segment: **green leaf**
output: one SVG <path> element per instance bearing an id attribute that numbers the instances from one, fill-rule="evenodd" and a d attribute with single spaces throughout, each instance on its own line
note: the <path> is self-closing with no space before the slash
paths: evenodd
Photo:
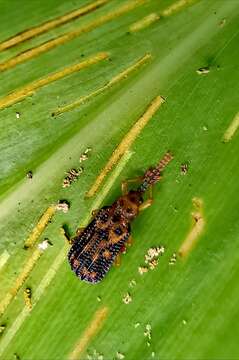
<path id="1" fill-rule="evenodd" d="M 84 358 L 125 359 L 239 359 L 237 341 L 239 329 L 236 321 L 239 290 L 238 281 L 238 175 L 237 156 L 239 148 L 238 135 L 238 73 L 239 9 L 238 2 L 233 0 L 190 1 L 154 0 L 102 1 L 97 8 L 19 43 L 4 50 L 4 40 L 93 3 L 95 1 L 59 2 L 54 0 L 37 2 L 2 2 L 0 29 L 0 54 L 1 84 L 0 101 L 1 159 L 0 163 L 1 183 L 0 223 L 2 238 L 0 246 L 0 309 L 2 313 L 0 325 L 0 353 L 2 358 L 57 359 Z M 121 258 L 121 267 L 113 267 L 101 283 L 93 285 L 82 282 L 71 272 L 66 256 L 69 247 L 60 230 L 64 226 L 72 237 L 78 228 L 87 224 L 94 209 L 111 203 L 121 194 L 120 185 L 123 180 L 141 176 L 150 167 L 156 165 L 169 149 L 175 158 L 165 170 L 162 181 L 154 186 L 154 204 L 139 215 L 132 225 L 133 244 Z M 130 143 L 126 141 L 134 126 L 159 95 L 166 100 L 148 119 L 147 123 Z M 116 158 L 93 197 L 85 197 L 122 142 L 124 151 Z M 148 249 L 163 246 L 165 251 L 158 259 L 158 264 L 152 271 L 144 261 Z M 82 166 L 84 170 L 68 188 L 62 186 L 66 173 Z M 59 199 L 70 205 L 68 213 L 54 210 Z M 24 301 L 25 288 L 31 288 L 32 309 Z M 37 246 L 46 239 L 53 245 L 42 251 Z M 105 55 L 93 64 L 88 63 L 99 53 Z M 139 267 L 148 267 L 148 272 L 140 275 Z M 80 158 L 87 148 L 91 149 L 81 163 Z M 46 211 L 51 205 L 53 210 L 47 219 Z M 27 239 L 33 245 L 24 249 Z M 126 294 L 132 301 L 124 304 Z"/>

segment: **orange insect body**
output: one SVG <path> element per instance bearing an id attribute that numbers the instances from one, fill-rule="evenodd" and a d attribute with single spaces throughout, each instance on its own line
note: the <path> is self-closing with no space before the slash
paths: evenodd
<path id="1" fill-rule="evenodd" d="M 145 203 L 143 199 L 143 195 L 145 191 L 160 179 L 162 170 L 169 162 L 172 158 L 171 153 L 167 153 L 156 167 L 147 171 L 142 178 L 142 182 L 136 190 L 132 190 L 120 197 L 110 206 L 105 206 L 99 210 L 87 227 L 78 235 L 73 240 L 73 244 L 69 252 L 68 257 L 71 268 L 80 279 L 92 283 L 97 283 L 103 279 L 113 263 L 116 257 L 124 248 L 130 236 L 130 224 L 144 206 Z"/>

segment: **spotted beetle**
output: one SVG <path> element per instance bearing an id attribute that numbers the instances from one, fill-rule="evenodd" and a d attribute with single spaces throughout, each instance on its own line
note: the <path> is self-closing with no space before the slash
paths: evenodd
<path id="1" fill-rule="evenodd" d="M 122 195 L 110 206 L 104 206 L 98 211 L 93 211 L 93 218 L 86 228 L 80 230 L 72 240 L 72 246 L 68 254 L 68 258 L 71 268 L 80 279 L 90 283 L 98 283 L 103 279 L 120 253 L 125 250 L 125 245 L 131 243 L 131 232 L 130 223 L 134 220 L 138 213 L 148 207 L 152 204 L 152 186 L 161 179 L 161 172 L 165 167 L 173 158 L 170 152 L 167 152 L 163 158 L 155 168 L 151 168 L 147 170 L 144 176 L 122 182 Z M 128 183 L 132 183 L 140 180 L 140 184 L 137 189 L 128 191 Z M 147 189 L 149 192 L 149 198 L 144 201 L 143 196 Z"/>

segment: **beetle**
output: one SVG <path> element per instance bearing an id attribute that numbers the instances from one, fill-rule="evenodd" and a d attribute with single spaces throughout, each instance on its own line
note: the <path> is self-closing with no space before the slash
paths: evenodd
<path id="1" fill-rule="evenodd" d="M 112 205 L 103 207 L 97 211 L 93 211 L 93 217 L 90 223 L 85 228 L 78 231 L 75 237 L 71 240 L 72 244 L 68 254 L 68 258 L 71 268 L 80 279 L 90 283 L 99 283 L 106 275 L 119 254 L 125 250 L 125 246 L 131 244 L 131 229 L 130 224 L 135 219 L 139 212 L 151 206 L 153 200 L 152 195 L 152 186 L 161 179 L 161 174 L 166 165 L 171 161 L 173 157 L 171 153 L 167 152 L 163 158 L 156 167 L 148 169 L 145 173 L 144 176 L 122 182 L 122 195 Z M 128 190 L 128 183 L 140 182 L 140 185 L 134 190 Z M 150 192 L 147 200 L 143 200 L 143 196 L 146 191 Z"/>

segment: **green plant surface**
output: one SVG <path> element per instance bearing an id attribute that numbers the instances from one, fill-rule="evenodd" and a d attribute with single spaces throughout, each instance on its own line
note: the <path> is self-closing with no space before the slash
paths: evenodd
<path id="1" fill-rule="evenodd" d="M 193 1 L 138 32 L 129 32 L 130 25 L 152 12 L 160 14 L 175 2 L 170 0 L 151 0 L 141 4 L 134 9 L 68 42 L 1 73 L 1 98 L 21 87 L 103 51 L 109 54 L 108 58 L 45 86 L 18 103 L 0 110 L 1 181 L 0 224 L 1 230 L 0 257 L 5 250 L 11 256 L 0 270 L 0 303 L 11 288 L 38 244 L 46 238 L 53 244 L 40 257 L 21 288 L 2 315 L 0 325 L 6 326 L 0 336 L 0 357 L 7 360 L 18 356 L 22 359 L 69 359 L 78 342 L 89 336 L 79 357 L 117 359 L 122 354 L 128 359 L 239 359 L 237 340 L 239 335 L 237 299 L 239 295 L 238 212 L 239 171 L 237 157 L 239 146 L 237 131 L 229 142 L 223 142 L 223 136 L 238 111 L 238 40 L 239 3 L 233 0 Z M 79 281 L 71 271 L 65 255 L 69 246 L 60 232 L 61 226 L 65 224 L 71 236 L 89 220 L 91 210 L 98 206 L 109 204 L 119 196 L 121 180 L 141 175 L 151 166 L 156 164 L 169 148 L 175 157 L 165 171 L 162 181 L 154 187 L 154 204 L 137 217 L 132 226 L 133 244 L 121 258 L 121 267 L 113 267 L 101 283 L 93 285 Z M 26 29 L 90 3 L 89 1 L 46 1 L 36 2 L 22 1 L 22 6 L 14 0 L 1 3 L 0 41 Z M 93 198 L 84 198 L 117 146 L 154 99 L 158 95 L 164 96 L 165 101 L 139 135 L 123 157 L 115 166 Z M 127 2 L 112 0 L 93 12 L 0 53 L 0 63 L 19 53 L 86 24 Z M 51 112 L 92 92 L 142 58 L 146 53 L 153 57 L 122 80 L 73 110 L 54 117 Z M 38 239 L 33 249 L 23 249 L 24 243 L 46 209 L 63 198 L 71 204 L 68 213 L 57 212 Z M 179 248 L 195 224 L 192 213 L 196 211 L 192 201 L 195 197 L 202 201 L 201 215 L 204 225 L 195 245 L 184 259 L 178 255 Z M 165 246 L 165 252 L 159 259 L 158 267 L 142 275 L 138 272 L 138 266 L 144 266 L 144 257 L 148 249 L 157 246 Z M 82 165 L 84 169 L 80 177 L 68 188 L 63 188 L 62 184 L 66 171 Z M 98 311 L 108 311 L 98 328 L 89 335 L 89 329 Z M 31 287 L 33 307 L 30 312 L 24 304 L 23 293 L 27 286 Z M 88 146 L 92 149 L 88 159 L 80 165 L 79 158 Z M 121 300 L 128 292 L 133 300 L 127 305 Z M 151 339 L 144 335 L 147 323 L 151 326 Z M 197 73 L 198 68 L 209 68 L 209 72 L 204 74 Z M 184 175 L 180 167 L 185 163 L 189 170 Z M 28 179 L 26 175 L 31 169 L 34 178 Z M 176 262 L 172 264 L 172 254 L 177 254 Z M 133 287 L 129 284 L 133 279 L 136 283 Z M 10 13 L 12 18 L 8 27 Z"/>

